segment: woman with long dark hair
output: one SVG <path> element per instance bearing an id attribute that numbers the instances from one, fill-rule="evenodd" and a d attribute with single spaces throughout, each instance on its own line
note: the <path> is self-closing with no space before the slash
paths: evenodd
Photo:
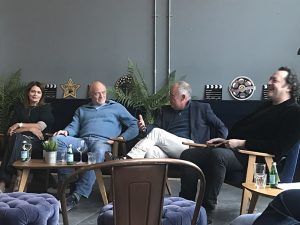
<path id="1" fill-rule="evenodd" d="M 20 158 L 21 145 L 24 140 L 31 142 L 32 146 L 31 157 L 34 158 L 42 158 L 42 153 L 41 142 L 44 138 L 44 133 L 51 131 L 52 126 L 54 122 L 54 118 L 52 112 L 50 104 L 44 104 L 44 88 L 41 83 L 36 81 L 31 81 L 27 86 L 25 95 L 24 102 L 16 105 L 14 109 L 11 124 L 7 132 L 9 139 L 9 146 L 4 156 L 0 169 L 0 192 L 3 192 L 5 189 L 5 185 L 8 185 L 12 178 L 12 175 L 16 174 L 16 170 L 12 165 L 12 163 Z"/>

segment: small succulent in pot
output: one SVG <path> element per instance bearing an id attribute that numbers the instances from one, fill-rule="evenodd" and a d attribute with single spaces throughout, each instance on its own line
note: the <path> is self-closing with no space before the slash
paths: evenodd
<path id="1" fill-rule="evenodd" d="M 43 145 L 43 149 L 47 152 L 52 152 L 57 151 L 57 147 L 58 147 L 56 142 L 54 140 L 50 139 L 47 141 L 45 141 L 41 144 Z"/>

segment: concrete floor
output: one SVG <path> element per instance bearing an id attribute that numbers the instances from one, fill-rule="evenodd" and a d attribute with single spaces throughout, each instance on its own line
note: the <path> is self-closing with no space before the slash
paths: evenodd
<path id="1" fill-rule="evenodd" d="M 233 219 L 239 215 L 239 211 L 242 192 L 242 190 L 228 185 L 224 184 L 222 188 L 219 196 L 218 203 L 217 207 L 213 215 L 213 225 L 228 225 Z M 74 225 L 96 225 L 99 209 L 103 204 L 99 193 L 96 186 L 92 194 L 89 199 L 81 199 L 77 207 L 68 212 L 69 224 Z M 260 197 L 257 204 L 257 212 L 264 210 L 271 199 L 263 197 Z M 177 178 L 170 181 L 173 196 L 178 196 L 180 186 L 180 182 Z M 62 218 L 60 218 L 60 224 L 62 224 Z"/>

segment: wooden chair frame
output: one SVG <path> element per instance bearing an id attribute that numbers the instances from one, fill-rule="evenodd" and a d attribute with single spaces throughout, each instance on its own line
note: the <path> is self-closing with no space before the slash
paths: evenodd
<path id="1" fill-rule="evenodd" d="M 254 166 L 253 166 L 256 161 L 257 156 L 258 157 L 263 157 L 266 163 L 269 170 L 271 169 L 272 164 L 274 156 L 270 154 L 240 149 L 238 150 L 241 154 L 245 154 L 248 155 L 248 159 L 246 175 L 245 181 L 240 183 L 251 183 L 253 182 L 254 170 Z M 247 212 L 247 208 L 254 210 L 257 200 L 258 196 L 254 196 L 256 197 L 256 199 L 252 199 L 253 204 L 250 205 L 250 201 L 252 197 L 252 195 L 250 191 L 244 188 L 243 191 L 240 209 L 240 214 L 243 214 Z M 190 143 L 184 142 L 182 143 L 187 145 L 191 148 L 196 147 L 206 147 L 208 146 L 205 144 Z"/>
<path id="2" fill-rule="evenodd" d="M 63 222 L 64 225 L 69 225 L 67 213 L 66 208 L 66 197 L 65 199 L 66 188 L 69 182 L 79 175 L 87 171 L 92 170 L 96 171 L 105 168 L 112 168 L 112 179 L 114 182 L 114 176 L 115 176 L 113 168 L 127 167 L 134 166 L 154 166 L 156 165 L 165 167 L 164 177 L 164 182 L 156 185 L 160 185 L 162 193 L 159 211 L 160 213 L 158 218 L 161 218 L 163 199 L 164 190 L 165 182 L 167 178 L 167 173 L 168 165 L 172 165 L 187 166 L 194 168 L 198 175 L 200 180 L 200 184 L 198 190 L 198 195 L 193 216 L 192 223 L 190 224 L 195 225 L 197 221 L 200 209 L 204 195 L 205 187 L 205 178 L 203 173 L 199 167 L 192 163 L 187 161 L 176 159 L 130 159 L 126 160 L 116 160 L 95 164 L 80 168 L 73 173 L 66 179 L 62 185 L 62 188 L 59 197 L 61 203 Z M 114 216 L 115 225 L 122 224 L 122 221 L 119 221 L 117 217 L 117 212 Z M 113 193 L 114 200 L 113 198 L 115 208 L 116 207 L 119 208 L 118 199 L 119 198 L 115 199 L 115 193 Z M 161 223 L 159 219 L 155 224 L 159 225 Z M 118 197 L 120 194 L 118 191 Z M 122 202 L 121 205 L 125 202 Z"/>

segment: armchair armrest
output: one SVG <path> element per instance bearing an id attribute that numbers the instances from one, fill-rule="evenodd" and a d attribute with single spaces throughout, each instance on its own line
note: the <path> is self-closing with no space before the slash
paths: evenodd
<path id="1" fill-rule="evenodd" d="M 118 157 L 119 153 L 119 148 L 123 148 L 121 149 L 123 155 L 126 150 L 123 150 L 127 147 L 125 146 L 126 142 L 123 138 L 119 137 L 115 138 L 110 138 L 109 142 L 108 143 L 112 144 L 112 153 L 113 157 Z"/>
<path id="2" fill-rule="evenodd" d="M 249 156 L 248 161 L 248 166 L 247 171 L 246 182 L 252 179 L 253 175 L 253 165 L 256 161 L 256 157 L 258 156 L 260 157 L 264 157 L 264 159 L 266 162 L 267 166 L 270 172 L 270 170 L 272 165 L 273 159 L 276 156 L 266 153 L 258 152 L 241 149 L 238 149 L 239 153 L 248 155 Z M 249 174 L 249 180 L 248 179 L 248 175 L 249 171 L 252 172 L 252 174 Z"/>
<path id="3" fill-rule="evenodd" d="M 109 138 L 110 140 L 120 142 L 120 143 L 124 142 L 125 144 L 125 140 L 122 138 L 120 137 L 116 137 L 118 138 Z"/>
<path id="4" fill-rule="evenodd" d="M 201 147 L 207 147 L 207 145 L 206 144 L 194 143 L 186 142 L 182 142 L 183 145 L 187 145 L 190 147 L 188 148 Z"/>
<path id="5" fill-rule="evenodd" d="M 243 154 L 253 155 L 263 157 L 272 157 L 272 158 L 276 156 L 267 153 L 263 153 L 259 152 L 246 150 L 242 149 L 239 149 L 238 151 Z"/>
<path id="6" fill-rule="evenodd" d="M 266 162 L 268 169 L 270 170 L 271 168 L 274 156 L 275 155 L 273 155 L 266 153 L 259 152 L 241 149 L 238 149 L 239 153 L 248 155 L 248 165 L 246 177 L 246 181 L 244 182 L 252 182 L 254 170 L 253 172 L 253 166 L 256 161 L 256 156 L 263 157 Z M 207 145 L 206 144 L 192 143 L 186 142 L 182 142 L 182 144 L 187 145 L 191 148 L 196 147 L 207 147 Z"/>
<path id="7" fill-rule="evenodd" d="M 253 172 L 253 166 L 256 161 L 256 156 L 263 157 L 266 162 L 268 168 L 270 171 L 272 164 L 274 155 L 273 155 L 266 153 L 259 152 L 241 149 L 238 149 L 239 153 L 248 155 L 248 165 L 246 177 L 246 182 L 252 182 L 254 170 Z M 188 148 L 201 147 L 207 147 L 207 145 L 206 144 L 192 143 L 186 142 L 182 142 L 182 144 L 187 145 L 190 147 Z"/>

